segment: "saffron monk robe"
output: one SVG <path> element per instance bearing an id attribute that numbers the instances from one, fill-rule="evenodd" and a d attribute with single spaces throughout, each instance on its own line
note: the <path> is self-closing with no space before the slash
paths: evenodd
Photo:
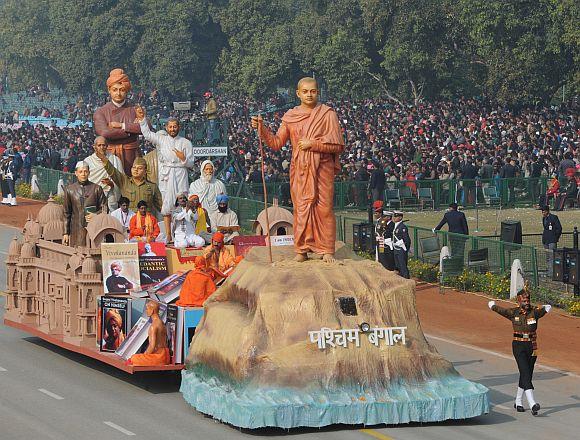
<path id="1" fill-rule="evenodd" d="M 334 175 L 340 171 L 339 155 L 344 149 L 344 140 L 336 112 L 329 107 L 318 102 L 318 85 L 315 79 L 306 77 L 298 82 L 296 93 L 302 104 L 285 113 L 279 129 L 275 135 L 263 125 L 261 117 L 252 117 L 252 128 L 258 129 L 259 135 L 272 150 L 279 150 L 290 140 L 292 147 L 292 156 L 290 170 L 290 189 L 293 206 L 293 220 L 295 261 L 305 261 L 308 257 L 308 252 L 321 255 L 325 262 L 334 262 L 336 227 L 335 217 L 333 212 L 334 200 Z"/>
<path id="2" fill-rule="evenodd" d="M 540 409 L 540 405 L 534 399 L 532 379 L 535 364 L 537 357 L 537 342 L 536 337 L 537 321 L 551 310 L 551 305 L 545 305 L 541 307 L 532 307 L 530 301 L 529 286 L 526 284 L 524 288 L 517 296 L 519 307 L 506 309 L 496 305 L 494 301 L 490 301 L 488 305 L 490 309 L 510 320 L 513 326 L 513 332 L 512 351 L 518 367 L 519 373 L 519 382 L 514 407 L 519 412 L 525 412 L 522 400 L 524 393 L 527 399 L 533 415 L 537 415 Z"/>
<path id="3" fill-rule="evenodd" d="M 155 217 L 147 211 L 148 206 L 145 201 L 142 200 L 137 203 L 138 210 L 135 216 L 132 217 L 129 224 L 129 241 L 137 241 L 154 242 L 160 233 L 160 229 L 157 221 Z"/>
<path id="4" fill-rule="evenodd" d="M 202 256 L 197 256 L 195 259 L 195 269 L 189 272 L 183 284 L 180 292 L 179 299 L 175 304 L 179 306 L 201 307 L 208 297 L 212 295 L 216 290 L 216 286 L 208 269 L 206 259 Z"/>
<path id="5" fill-rule="evenodd" d="M 166 365 L 171 362 L 169 349 L 167 346 L 167 333 L 165 325 L 159 316 L 159 304 L 153 300 L 146 303 L 146 315 L 151 318 L 152 323 L 148 331 L 148 346 L 145 352 L 141 354 L 134 354 L 127 363 L 136 366 L 151 366 Z"/>
<path id="6" fill-rule="evenodd" d="M 204 252 L 204 256 L 208 263 L 208 267 L 214 270 L 212 276 L 214 279 L 219 278 L 223 278 L 223 276 L 227 276 L 231 271 L 243 258 L 242 256 L 234 257 L 224 245 L 224 234 L 220 232 L 217 232 L 212 235 L 211 245 L 205 248 Z"/>

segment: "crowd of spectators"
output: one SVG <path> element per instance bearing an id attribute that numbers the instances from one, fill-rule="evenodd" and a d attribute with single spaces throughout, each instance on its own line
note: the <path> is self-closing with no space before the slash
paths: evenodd
<path id="1" fill-rule="evenodd" d="M 334 101 L 328 102 L 337 112 L 345 134 L 347 148 L 341 157 L 342 171 L 338 177 L 342 180 L 368 181 L 374 169 L 383 170 L 386 180 L 428 180 L 458 178 L 471 179 L 478 177 L 491 179 L 496 175 L 503 177 L 535 177 L 555 175 L 564 178 L 566 169 L 576 167 L 580 158 L 580 122 L 577 110 L 548 108 L 528 109 L 514 112 L 473 100 L 429 103 L 418 107 L 403 107 L 376 100 L 366 100 L 362 102 Z M 248 128 L 247 121 L 251 106 L 226 102 L 224 106 L 230 118 L 231 130 L 230 140 L 243 160 L 249 175 L 258 155 L 256 135 Z M 288 169 L 290 153 L 287 148 L 278 153 L 267 151 L 266 165 L 274 172 L 282 173 Z M 282 112 L 263 116 L 274 130 L 279 125 Z M 508 166 L 512 160 L 514 168 Z"/>
<path id="2" fill-rule="evenodd" d="M 399 180 L 471 179 L 478 178 L 555 176 L 562 179 L 580 164 L 580 123 L 578 109 L 566 107 L 549 107 L 522 109 L 514 111 L 476 99 L 458 99 L 453 101 L 435 102 L 410 107 L 398 105 L 379 99 L 369 99 L 361 101 L 327 101 L 337 112 L 346 138 L 346 148 L 341 157 L 342 169 L 336 179 L 344 181 L 371 181 L 371 187 Z M 28 163 L 63 170 L 72 170 L 76 161 L 92 154 L 93 130 L 87 124 L 63 128 L 24 124 L 18 129 L 5 128 L 0 134 L 0 150 L 20 145 L 20 151 L 31 157 Z M 229 125 L 228 143 L 231 153 L 237 157 L 242 176 L 231 167 L 224 175 L 226 180 L 235 181 L 241 178 L 251 183 L 261 183 L 257 135 L 250 127 L 250 114 L 261 111 L 265 121 L 274 130 L 280 125 L 282 115 L 288 106 L 284 97 L 276 96 L 260 104 L 247 99 L 233 99 L 217 96 L 220 119 Z M 173 116 L 189 121 L 204 120 L 204 98 L 193 99 L 192 110 L 185 112 L 172 110 L 172 105 L 154 92 L 132 96 L 133 100 L 147 107 L 149 115 L 158 119 Z M 49 112 L 51 117 L 58 114 L 70 120 L 90 121 L 94 110 L 105 102 L 107 94 L 92 94 Z M 265 149 L 266 179 L 271 182 L 288 180 L 291 151 L 287 145 L 278 152 Z M 0 123 L 9 124 L 14 123 L 7 114 L 1 114 Z M 144 143 L 142 147 L 145 153 L 152 147 Z"/>

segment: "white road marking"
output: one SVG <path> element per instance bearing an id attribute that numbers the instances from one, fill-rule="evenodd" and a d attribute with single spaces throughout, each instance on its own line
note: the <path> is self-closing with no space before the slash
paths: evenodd
<path id="1" fill-rule="evenodd" d="M 490 402 L 492 408 L 497 408 L 508 411 L 511 409 L 507 407 L 499 404 L 496 404 L 492 402 Z"/>
<path id="2" fill-rule="evenodd" d="M 125 434 L 125 435 L 132 436 L 136 435 L 136 434 L 112 422 L 108 421 L 104 421 L 103 423 L 112 428 L 121 432 Z"/>
<path id="3" fill-rule="evenodd" d="M 496 356 L 504 359 L 513 360 L 513 357 L 505 354 L 496 352 L 478 347 L 469 344 L 465 344 L 428 334 L 425 334 L 426 337 L 465 348 Z M 567 371 L 562 370 L 542 364 L 536 362 L 535 366 L 552 372 L 556 372 L 560 374 L 576 378 L 580 378 L 580 375 Z"/>
<path id="4" fill-rule="evenodd" d="M 6 372 L 7 370 L 5 368 L 1 367 L 0 368 L 0 372 Z"/>
<path id="5" fill-rule="evenodd" d="M 64 397 L 60 396 L 45 389 L 39 389 L 37 390 L 57 400 L 64 400 Z"/>

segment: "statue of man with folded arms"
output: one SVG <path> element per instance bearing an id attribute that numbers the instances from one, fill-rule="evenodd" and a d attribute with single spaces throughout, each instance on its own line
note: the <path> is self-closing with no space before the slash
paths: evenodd
<path id="1" fill-rule="evenodd" d="M 106 83 L 110 96 L 112 100 L 96 110 L 93 116 L 93 124 L 96 134 L 103 137 L 107 140 L 108 150 L 121 160 L 126 175 L 131 177 L 131 168 L 136 157 L 140 156 L 139 145 L 139 136 L 141 132 L 140 124 L 136 119 L 136 109 L 127 99 L 127 95 L 131 89 L 131 83 L 126 73 L 121 69 L 112 69 Z"/>
<path id="2" fill-rule="evenodd" d="M 334 198 L 334 176 L 340 170 L 339 155 L 344 149 L 344 140 L 336 112 L 326 105 L 318 102 L 319 93 L 318 84 L 314 78 L 307 77 L 301 79 L 298 83 L 296 92 L 301 104 L 285 113 L 279 130 L 274 134 L 264 125 L 261 116 L 252 117 L 252 127 L 258 130 L 258 134 L 271 149 L 280 150 L 289 140 L 292 146 L 292 156 L 290 168 L 290 189 L 294 212 L 294 243 L 296 255 L 295 260 L 300 262 L 308 259 L 308 253 L 319 255 L 327 262 L 334 262 L 336 231 L 336 222 L 333 210 Z"/>

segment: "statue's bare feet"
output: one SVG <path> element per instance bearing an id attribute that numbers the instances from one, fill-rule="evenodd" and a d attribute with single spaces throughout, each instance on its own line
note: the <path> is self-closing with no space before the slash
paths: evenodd
<path id="1" fill-rule="evenodd" d="M 299 253 L 295 255 L 294 261 L 299 262 L 303 262 L 307 260 L 308 258 L 307 254 L 305 253 Z"/>
<path id="2" fill-rule="evenodd" d="M 323 259 L 324 262 L 329 263 L 334 263 L 336 261 L 333 254 L 324 254 Z"/>

